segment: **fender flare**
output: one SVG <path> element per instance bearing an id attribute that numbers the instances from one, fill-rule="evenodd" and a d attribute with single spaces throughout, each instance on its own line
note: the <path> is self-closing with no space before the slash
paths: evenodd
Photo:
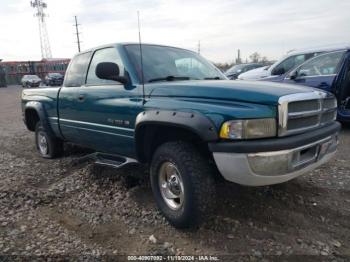
<path id="1" fill-rule="evenodd" d="M 218 139 L 218 133 L 216 128 L 212 121 L 207 117 L 200 113 L 196 112 L 170 111 L 166 110 L 150 110 L 148 111 L 144 111 L 138 114 L 136 118 L 135 127 L 135 139 L 138 131 L 143 126 L 147 124 L 155 124 L 167 126 L 171 126 L 180 127 L 188 130 L 193 132 L 199 136 L 202 140 L 207 142 L 214 141 Z"/>
<path id="2" fill-rule="evenodd" d="M 218 135 L 216 127 L 210 119 L 202 114 L 198 112 L 190 112 L 163 110 L 150 110 L 139 113 L 136 117 L 134 139 L 135 139 L 135 148 L 137 157 L 140 162 L 146 162 L 147 160 L 144 154 L 149 150 L 144 148 L 145 144 L 145 141 L 149 139 L 147 131 L 145 134 L 143 126 L 147 126 L 158 125 L 166 127 L 178 127 L 189 131 L 193 133 L 198 136 L 201 140 L 207 142 L 214 141 L 218 141 Z"/>
<path id="3" fill-rule="evenodd" d="M 24 116 L 26 127 L 27 125 L 26 112 L 28 109 L 32 109 L 36 111 L 43 126 L 45 130 L 51 134 L 52 135 L 54 134 L 49 123 L 48 118 L 46 112 L 42 103 L 35 101 L 29 101 L 29 102 L 25 104 L 24 111 Z"/>

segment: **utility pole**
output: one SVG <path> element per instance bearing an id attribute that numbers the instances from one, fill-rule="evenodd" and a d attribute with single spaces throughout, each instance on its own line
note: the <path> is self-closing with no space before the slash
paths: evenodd
<path id="1" fill-rule="evenodd" d="M 237 55 L 236 64 L 241 64 L 242 63 L 240 49 L 237 50 Z"/>
<path id="2" fill-rule="evenodd" d="M 198 42 L 198 49 L 197 50 L 199 55 L 201 50 L 199 49 L 201 48 L 200 43 L 200 39 Z"/>
<path id="3" fill-rule="evenodd" d="M 78 26 L 81 24 L 78 24 L 77 20 L 77 16 L 75 16 L 75 25 L 74 25 L 76 29 L 76 33 L 78 48 L 78 50 L 79 54 L 81 50 L 80 47 L 80 40 L 79 36 L 80 32 L 79 34 L 79 30 Z"/>

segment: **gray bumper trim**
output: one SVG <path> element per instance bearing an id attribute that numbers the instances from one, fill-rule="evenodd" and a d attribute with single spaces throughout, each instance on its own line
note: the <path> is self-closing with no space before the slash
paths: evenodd
<path id="1" fill-rule="evenodd" d="M 333 157 L 336 151 L 337 143 L 337 134 L 307 145 L 287 150 L 268 152 L 263 152 L 250 154 L 240 153 L 214 152 L 213 154 L 217 167 L 225 179 L 229 181 L 244 185 L 253 186 L 261 186 L 281 183 L 290 180 L 303 174 L 309 172 L 328 161 Z"/>

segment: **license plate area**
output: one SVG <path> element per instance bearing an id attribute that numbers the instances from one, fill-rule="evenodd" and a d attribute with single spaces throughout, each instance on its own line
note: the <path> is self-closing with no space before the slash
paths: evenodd
<path id="1" fill-rule="evenodd" d="M 292 157 L 292 169 L 296 169 L 301 168 L 316 161 L 317 159 L 319 149 L 319 145 L 313 145 L 315 146 L 308 147 L 295 152 L 294 153 Z"/>
<path id="2" fill-rule="evenodd" d="M 337 140 L 337 136 L 332 136 L 332 137 L 328 139 L 317 144 L 306 147 L 294 152 L 291 161 L 291 165 L 292 169 L 298 169 L 304 167 L 321 159 L 327 154 L 336 150 Z"/>

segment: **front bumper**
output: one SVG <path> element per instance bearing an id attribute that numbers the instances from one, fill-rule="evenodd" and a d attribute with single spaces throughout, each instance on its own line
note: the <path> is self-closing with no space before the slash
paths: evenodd
<path id="1" fill-rule="evenodd" d="M 40 82 L 30 82 L 27 84 L 31 87 L 39 87 L 40 86 Z"/>
<path id="2" fill-rule="evenodd" d="M 63 81 L 61 80 L 51 80 L 47 83 L 50 85 L 62 85 Z"/>
<path id="3" fill-rule="evenodd" d="M 332 134 L 325 133 L 323 137 L 303 145 L 281 150 L 276 150 L 256 152 L 228 152 L 228 150 L 217 152 L 213 152 L 213 157 L 220 172 L 226 180 L 244 185 L 253 186 L 261 186 L 282 183 L 297 177 L 314 169 L 331 159 L 334 155 L 336 151 L 338 142 L 338 133 L 339 125 L 337 131 Z"/>

